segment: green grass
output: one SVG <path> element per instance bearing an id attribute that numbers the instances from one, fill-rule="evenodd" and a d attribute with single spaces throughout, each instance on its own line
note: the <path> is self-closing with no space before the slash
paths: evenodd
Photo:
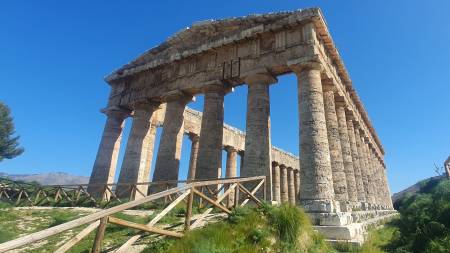
<path id="1" fill-rule="evenodd" d="M 143 252 L 152 253 L 164 252 L 169 253 L 226 253 L 231 252 L 248 253 L 271 252 L 308 252 L 313 253 L 330 252 L 334 250 L 313 230 L 307 217 L 302 210 L 296 207 L 285 205 L 278 207 L 265 205 L 261 208 L 239 208 L 234 210 L 227 220 L 208 225 L 201 229 L 190 231 L 181 240 L 162 240 L 157 244 L 151 245 Z"/>

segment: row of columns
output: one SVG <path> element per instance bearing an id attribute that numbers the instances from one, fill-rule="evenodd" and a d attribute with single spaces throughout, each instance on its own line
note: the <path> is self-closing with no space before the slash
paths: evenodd
<path id="1" fill-rule="evenodd" d="M 273 201 L 280 203 L 289 203 L 293 205 L 297 204 L 297 199 L 299 195 L 300 178 L 300 174 L 299 170 L 294 169 L 283 164 L 279 164 L 276 162 L 272 162 L 272 170 L 273 176 L 272 174 L 273 184 L 272 183 L 273 191 Z"/>
<path id="2" fill-rule="evenodd" d="M 291 69 L 296 73 L 298 79 L 300 132 L 300 149 L 301 173 L 300 202 L 309 212 L 331 212 L 348 211 L 352 208 L 392 208 L 392 203 L 390 199 L 390 194 L 384 169 L 380 160 L 376 155 L 375 148 L 365 134 L 360 122 L 356 118 L 353 111 L 346 105 L 343 98 L 337 95 L 336 87 L 330 79 L 322 78 L 323 67 L 320 62 L 304 62 L 290 64 Z"/>

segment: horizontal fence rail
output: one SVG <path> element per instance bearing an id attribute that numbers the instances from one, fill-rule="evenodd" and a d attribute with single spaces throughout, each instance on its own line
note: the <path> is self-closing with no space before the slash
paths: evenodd
<path id="1" fill-rule="evenodd" d="M 104 208 L 147 196 L 149 195 L 149 192 L 143 192 L 139 190 L 139 186 L 148 186 L 148 189 L 154 193 L 189 183 L 196 182 L 202 182 L 215 179 L 189 180 L 173 180 L 150 182 L 128 183 L 92 184 L 77 184 L 55 185 L 42 185 L 35 183 L 18 182 L 5 178 L 0 178 L 0 201 L 4 201 L 16 206 L 91 206 Z M 165 202 L 172 201 L 173 195 L 165 196 Z M 91 194 L 88 188 L 95 188 L 95 194 Z"/>
<path id="2" fill-rule="evenodd" d="M 117 253 L 124 252 L 135 242 L 140 239 L 144 232 L 154 233 L 154 234 L 179 238 L 183 236 L 185 232 L 200 226 L 202 222 L 214 209 L 221 213 L 230 214 L 232 209 L 237 207 L 246 205 L 250 201 L 259 206 L 265 199 L 265 190 L 266 192 L 265 176 L 256 176 L 258 177 L 238 178 L 232 178 L 198 181 L 184 181 L 182 185 L 149 195 L 141 198 L 117 205 L 53 227 L 37 232 L 0 244 L 0 252 L 4 252 L 22 247 L 81 226 L 87 225 L 83 230 L 63 244 L 55 252 L 62 253 L 67 251 L 96 229 L 97 230 L 91 252 L 97 253 L 101 251 L 101 247 L 102 241 L 105 236 L 105 230 L 108 223 L 139 230 L 140 232 L 128 239 L 128 241 L 118 248 Z M 164 199 L 164 201 L 170 196 L 175 196 L 149 223 L 145 224 L 136 223 L 114 217 L 112 215 L 138 206 L 147 203 Z M 174 229 L 157 227 L 156 224 L 176 206 L 182 202 L 186 203 L 186 211 L 184 217 L 184 228 L 181 232 Z M 192 213 L 194 198 L 199 201 L 199 204 L 206 209 L 194 219 Z"/>

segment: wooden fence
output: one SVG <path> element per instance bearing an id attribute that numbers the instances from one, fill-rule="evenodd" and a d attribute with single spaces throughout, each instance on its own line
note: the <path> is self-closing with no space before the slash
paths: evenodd
<path id="1" fill-rule="evenodd" d="M 238 206 L 244 206 L 250 201 L 254 202 L 256 205 L 260 205 L 265 198 L 265 176 L 258 176 L 256 177 L 223 179 L 189 182 L 183 185 L 150 195 L 90 214 L 80 218 L 34 233 L 0 244 L 0 252 L 5 252 L 9 250 L 16 249 L 59 234 L 65 231 L 73 229 L 80 226 L 87 225 L 84 229 L 54 252 L 61 253 L 66 252 L 93 231 L 96 230 L 96 233 L 91 252 L 96 253 L 100 252 L 103 239 L 105 235 L 106 226 L 110 223 L 139 230 L 142 232 L 133 236 L 116 251 L 116 253 L 124 253 L 135 242 L 141 238 L 143 232 L 148 232 L 166 236 L 179 238 L 183 236 L 185 232 L 198 227 L 203 220 L 215 209 L 223 213 L 230 214 L 232 209 Z M 160 201 L 167 198 L 169 196 L 177 196 L 147 224 L 140 224 L 113 217 L 111 216 L 117 213 L 149 202 Z M 186 210 L 184 218 L 184 231 L 178 231 L 157 227 L 156 224 L 178 204 L 184 200 L 186 203 Z M 194 196 L 206 209 L 193 220 L 192 212 Z"/>
<path id="2" fill-rule="evenodd" d="M 189 181 L 183 180 L 175 180 L 151 182 L 127 183 L 95 184 L 48 185 L 41 185 L 32 183 L 18 182 L 4 178 L 0 178 L 0 201 L 4 201 L 16 206 L 88 206 L 104 208 L 147 196 L 149 192 L 143 192 L 139 190 L 139 186 L 143 185 L 147 185 L 149 189 L 157 189 L 157 191 L 167 190 L 176 186 L 183 185 L 189 182 L 198 182 L 202 180 L 193 180 Z M 95 187 L 96 194 L 89 194 L 88 187 Z M 165 196 L 165 202 L 171 201 L 173 196 Z M 125 195 L 129 197 L 118 197 Z M 121 186 L 119 191 L 116 190 Z"/>

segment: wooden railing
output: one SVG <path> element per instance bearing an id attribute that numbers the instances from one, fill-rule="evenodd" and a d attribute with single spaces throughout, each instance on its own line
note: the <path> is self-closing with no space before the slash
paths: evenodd
<path id="1" fill-rule="evenodd" d="M 0 244 L 0 252 L 4 252 L 25 246 L 75 228 L 80 226 L 89 225 L 54 252 L 61 253 L 66 252 L 93 231 L 97 229 L 91 252 L 96 253 L 101 252 L 101 246 L 105 233 L 106 226 L 110 223 L 139 230 L 142 232 L 148 232 L 171 237 L 182 237 L 185 232 L 200 226 L 200 223 L 215 209 L 223 213 L 230 214 L 232 209 L 236 207 L 245 205 L 250 201 L 254 202 L 256 205 L 260 205 L 265 198 L 265 176 L 259 176 L 255 177 L 222 179 L 192 182 L 138 199 L 96 212 L 74 220 Z M 141 224 L 128 221 L 114 217 L 112 215 L 137 206 L 147 203 L 160 200 L 173 195 L 177 196 L 174 200 L 161 211 L 147 224 Z M 157 227 L 156 224 L 178 204 L 183 201 L 186 201 L 186 210 L 184 218 L 184 227 L 183 231 L 178 231 Z M 200 204 L 207 209 L 193 219 L 192 212 L 194 197 L 199 200 Z M 135 242 L 141 237 L 142 233 L 138 233 L 132 237 L 116 251 L 117 253 L 124 252 Z M 253 188 L 248 190 L 249 186 Z"/>
<path id="2" fill-rule="evenodd" d="M 4 178 L 0 178 L 0 201 L 4 201 L 16 206 L 91 206 L 103 208 L 147 196 L 149 192 L 143 192 L 139 190 L 139 186 L 146 185 L 150 189 L 154 188 L 158 191 L 166 190 L 176 186 L 183 185 L 189 182 L 200 182 L 205 180 L 193 180 L 189 181 L 183 180 L 174 180 L 151 182 L 127 183 L 95 184 L 81 184 L 59 185 L 43 185 L 21 182 L 17 182 Z M 165 202 L 172 202 L 172 195 L 165 196 Z M 87 189 L 91 187 L 95 189 L 96 194 L 91 194 Z"/>

